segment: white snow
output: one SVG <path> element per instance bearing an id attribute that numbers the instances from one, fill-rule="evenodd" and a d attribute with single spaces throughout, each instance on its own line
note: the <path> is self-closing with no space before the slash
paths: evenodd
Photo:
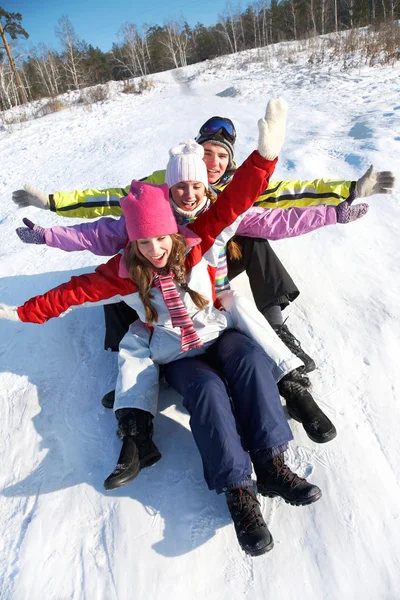
<path id="1" fill-rule="evenodd" d="M 298 509 L 278 500 L 261 499 L 262 509 L 275 540 L 274 551 L 255 559 L 241 552 L 223 497 L 208 491 L 202 475 L 201 462 L 179 397 L 169 389 L 162 392 L 154 436 L 164 458 L 118 492 L 104 492 L 103 481 L 113 468 L 119 452 L 115 417 L 99 403 L 103 394 L 113 388 L 116 375 L 116 355 L 103 351 L 103 308 L 79 310 L 41 326 L 0 321 L 1 476 L 0 515 L 0 596 L 6 600 L 115 600 L 213 599 L 392 600 L 400 598 L 400 504 L 399 500 L 400 352 L 400 195 L 397 187 L 393 195 L 371 197 L 369 214 L 357 223 L 326 228 L 303 237 L 272 243 L 275 250 L 301 290 L 300 298 L 285 311 L 289 326 L 319 365 L 311 377 L 315 397 L 337 426 L 338 437 L 326 446 L 312 443 L 297 422 L 290 422 L 296 438 L 287 457 L 290 466 L 323 488 L 323 498 L 314 505 Z M 255 148 L 258 122 L 270 97 L 281 95 L 290 103 L 287 136 L 274 179 L 321 178 L 358 179 L 372 162 L 377 169 L 400 172 L 400 65 L 346 70 L 338 62 L 310 66 L 307 51 L 284 62 L 269 52 L 265 60 L 255 51 L 152 76 L 155 87 L 141 96 L 123 95 L 111 84 L 111 99 L 90 109 L 72 104 L 62 112 L 0 128 L 0 302 L 15 305 L 103 262 L 87 252 L 67 254 L 44 246 L 22 245 L 14 231 L 25 215 L 43 226 L 76 223 L 34 208 L 19 210 L 11 201 L 11 193 L 28 182 L 46 192 L 93 187 L 122 186 L 165 166 L 170 146 L 195 135 L 202 122 L 213 114 L 232 117 L 238 129 L 237 158 L 239 163 Z M 235 285 L 248 293 L 247 277 L 241 276 Z"/>

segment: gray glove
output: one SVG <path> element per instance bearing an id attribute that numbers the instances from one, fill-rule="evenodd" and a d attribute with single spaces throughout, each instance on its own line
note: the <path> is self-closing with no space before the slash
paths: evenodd
<path id="1" fill-rule="evenodd" d="M 373 165 L 371 165 L 364 175 L 356 182 L 357 197 L 367 197 L 376 194 L 391 194 L 395 183 L 395 177 L 391 171 L 385 171 L 377 172 L 373 170 Z"/>
<path id="2" fill-rule="evenodd" d="M 258 151 L 261 156 L 269 160 L 274 160 L 278 155 L 284 142 L 285 133 L 287 110 L 287 102 L 281 98 L 269 100 L 266 110 L 265 118 L 258 121 L 259 134 L 258 147 Z"/>
<path id="3" fill-rule="evenodd" d="M 361 203 L 356 205 L 352 205 L 349 201 L 344 201 L 335 207 L 337 215 L 337 222 L 342 224 L 346 224 L 350 222 L 354 221 L 362 217 L 368 212 L 369 206 L 367 203 Z"/>
<path id="4" fill-rule="evenodd" d="M 23 222 L 27 227 L 20 227 L 15 230 L 22 242 L 26 243 L 37 244 L 45 244 L 45 236 L 44 238 L 45 229 L 42 227 L 34 224 L 33 222 L 24 217 Z"/>
<path id="5" fill-rule="evenodd" d="M 33 187 L 28 184 L 26 184 L 23 189 L 14 191 L 12 194 L 12 198 L 13 202 L 17 204 L 20 208 L 30 206 L 34 206 L 38 208 L 48 210 L 49 208 L 49 199 L 48 195 Z"/>

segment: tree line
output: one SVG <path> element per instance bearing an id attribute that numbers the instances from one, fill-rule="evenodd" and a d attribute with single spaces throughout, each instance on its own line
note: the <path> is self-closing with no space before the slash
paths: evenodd
<path id="1" fill-rule="evenodd" d="M 68 17 L 64 16 L 59 19 L 56 29 L 56 33 L 61 45 L 61 51 L 56 51 L 41 44 L 25 56 L 13 57 L 13 47 L 19 37 L 29 38 L 29 34 L 22 26 L 22 14 L 7 12 L 0 7 L 0 110 L 43 97 L 54 97 L 64 92 L 104 83 L 111 80 L 124 80 L 190 64 L 223 55 L 284 41 L 298 40 L 319 35 L 393 20 L 399 17 L 400 0 L 259 0 L 242 11 L 227 3 L 224 13 L 220 15 L 216 24 L 207 27 L 200 22 L 191 28 L 186 21 L 165 21 L 163 25 L 148 25 L 139 29 L 134 23 L 125 23 L 120 30 L 122 42 L 113 44 L 111 51 L 105 52 L 79 39 Z"/>

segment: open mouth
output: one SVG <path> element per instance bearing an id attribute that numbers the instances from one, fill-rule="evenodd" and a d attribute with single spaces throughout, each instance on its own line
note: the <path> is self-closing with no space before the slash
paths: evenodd
<path id="1" fill-rule="evenodd" d="M 163 253 L 157 256 L 152 256 L 150 257 L 151 261 L 157 264 L 162 262 L 166 254 L 166 252 L 163 252 Z"/>
<path id="2" fill-rule="evenodd" d="M 183 206 L 186 208 L 190 208 L 190 209 L 195 207 L 197 203 L 197 201 L 195 200 L 193 201 L 182 201 Z"/>

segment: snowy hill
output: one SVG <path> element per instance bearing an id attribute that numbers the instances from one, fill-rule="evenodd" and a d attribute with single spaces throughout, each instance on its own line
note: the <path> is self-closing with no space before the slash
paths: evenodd
<path id="1" fill-rule="evenodd" d="M 273 552 L 253 560 L 240 550 L 224 499 L 206 490 L 201 464 L 179 396 L 169 390 L 163 391 L 154 436 L 164 458 L 119 492 L 104 492 L 103 481 L 113 468 L 120 448 L 113 413 L 104 409 L 99 399 L 115 385 L 116 356 L 102 350 L 104 330 L 102 308 L 82 309 L 41 326 L 0 322 L 1 473 L 0 516 L 0 597 L 5 600 L 127 600 L 275 598 L 279 600 L 398 600 L 400 592 L 400 478 L 400 383 L 398 361 L 400 354 L 400 194 L 397 187 L 392 197 L 373 196 L 367 216 L 356 223 L 322 229 L 304 237 L 272 243 L 275 250 L 301 290 L 300 298 L 285 311 L 290 327 L 320 367 L 311 375 L 314 395 L 338 428 L 337 439 L 321 447 L 310 441 L 299 424 L 291 421 L 295 437 L 288 463 L 323 489 L 323 498 L 311 507 L 295 508 L 279 500 L 262 499 L 262 509 L 276 542 Z M 102 262 L 87 252 L 70 254 L 42 246 L 22 245 L 14 231 L 25 215 L 43 226 L 75 223 L 34 208 L 18 210 L 11 201 L 11 192 L 28 182 L 46 192 L 91 187 L 121 186 L 166 165 L 169 147 L 195 134 L 204 120 L 214 114 L 231 117 L 238 129 L 237 159 L 240 163 L 256 145 L 258 121 L 270 96 L 282 95 L 289 103 L 288 131 L 274 178 L 359 178 L 372 162 L 378 170 L 391 169 L 400 179 L 400 65 L 343 71 L 338 63 L 319 67 L 309 65 L 306 51 L 285 64 L 272 56 L 249 52 L 150 77 L 156 86 L 141 96 L 124 95 L 115 88 L 111 99 L 90 109 L 78 105 L 40 119 L 0 127 L 0 301 L 14 305 Z M 249 294 L 245 275 L 234 284 Z"/>

